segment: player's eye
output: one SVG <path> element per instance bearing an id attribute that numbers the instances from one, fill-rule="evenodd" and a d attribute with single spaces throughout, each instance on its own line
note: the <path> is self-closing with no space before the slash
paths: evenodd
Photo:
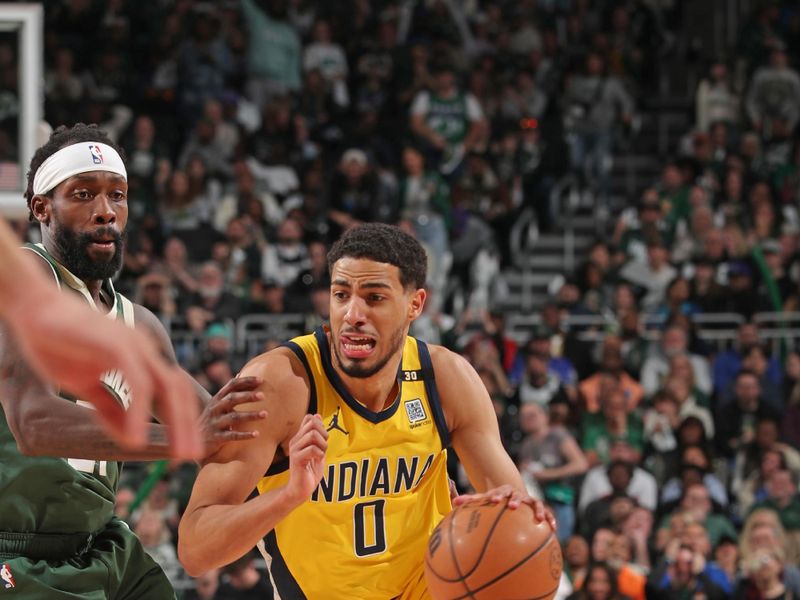
<path id="1" fill-rule="evenodd" d="M 371 294 L 369 297 L 369 301 L 372 302 L 379 302 L 383 300 L 385 298 L 381 295 L 377 294 Z"/>
<path id="2" fill-rule="evenodd" d="M 79 190 L 77 190 L 72 194 L 79 199 L 83 200 L 87 200 L 92 198 L 92 194 L 87 190 L 83 189 Z"/>
<path id="3" fill-rule="evenodd" d="M 332 293 L 333 297 L 338 300 L 345 300 L 347 296 L 345 292 L 340 291 L 336 291 Z"/>
<path id="4" fill-rule="evenodd" d="M 119 191 L 111 192 L 110 197 L 114 200 L 118 201 L 122 201 L 127 198 L 127 194 L 124 192 L 117 190 Z"/>

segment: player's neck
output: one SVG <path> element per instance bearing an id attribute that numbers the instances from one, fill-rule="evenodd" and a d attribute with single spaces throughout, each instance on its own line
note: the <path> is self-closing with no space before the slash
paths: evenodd
<path id="1" fill-rule="evenodd" d="M 391 405 L 397 394 L 397 373 L 400 356 L 395 359 L 389 360 L 385 366 L 377 373 L 369 377 L 363 378 L 347 376 L 337 364 L 335 367 L 350 394 L 361 404 L 373 412 L 379 412 Z"/>

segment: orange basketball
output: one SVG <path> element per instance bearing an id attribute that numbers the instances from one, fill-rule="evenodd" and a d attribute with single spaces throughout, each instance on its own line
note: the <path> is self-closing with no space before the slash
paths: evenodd
<path id="1" fill-rule="evenodd" d="M 532 509 L 527 504 L 510 510 L 506 503 L 468 503 L 456 508 L 442 520 L 431 535 L 425 559 L 425 569 L 429 590 L 434 600 L 461 600 L 465 599 L 488 600 L 548 600 L 554 597 L 559 585 L 562 569 L 562 555 L 557 538 L 547 522 L 536 522 Z"/>

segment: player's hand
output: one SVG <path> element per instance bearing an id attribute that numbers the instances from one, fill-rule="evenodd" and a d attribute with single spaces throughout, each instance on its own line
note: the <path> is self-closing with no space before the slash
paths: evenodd
<path id="1" fill-rule="evenodd" d="M 286 490 L 291 500 L 299 505 L 306 501 L 317 487 L 324 473 L 325 461 L 325 454 L 327 447 L 328 434 L 319 415 L 306 415 L 301 423 L 300 428 L 290 442 L 289 447 L 290 475 Z"/>
<path id="2" fill-rule="evenodd" d="M 13 297 L 13 302 L 6 306 L 5 321 L 30 368 L 46 381 L 55 383 L 74 396 L 93 404 L 101 421 L 115 440 L 125 447 L 138 448 L 146 445 L 153 404 L 159 405 L 168 427 L 172 457 L 180 459 L 198 459 L 202 454 L 202 443 L 197 425 L 198 413 L 194 390 L 185 375 L 176 367 L 168 364 L 161 356 L 150 338 L 118 321 L 104 317 L 76 298 L 63 293 L 39 276 L 38 265 L 29 264 L 26 283 Z M 102 376 L 112 369 L 120 369 L 131 390 L 132 403 L 128 410 L 99 382 Z"/>
<path id="3" fill-rule="evenodd" d="M 534 498 L 526 493 L 511 486 L 506 484 L 483 493 L 460 495 L 453 500 L 453 506 L 459 506 L 474 502 L 489 502 L 496 503 L 507 501 L 509 509 L 517 509 L 522 504 L 528 504 L 533 510 L 535 519 L 540 522 L 546 520 L 554 532 L 557 528 L 557 526 L 555 518 L 551 511 L 547 509 L 542 501 Z"/>
<path id="4" fill-rule="evenodd" d="M 236 426 L 241 424 L 266 418 L 267 414 L 264 410 L 255 411 L 249 410 L 236 411 L 236 407 L 244 404 L 257 402 L 263 399 L 263 394 L 256 389 L 264 382 L 259 377 L 240 377 L 231 380 L 209 401 L 202 412 L 200 420 L 203 439 L 205 443 L 205 457 L 210 456 L 217 452 L 224 443 L 252 439 L 258 435 L 258 431 L 239 431 Z"/>

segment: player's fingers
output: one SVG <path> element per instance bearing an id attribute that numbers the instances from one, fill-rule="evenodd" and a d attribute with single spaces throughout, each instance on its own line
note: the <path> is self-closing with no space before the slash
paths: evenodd
<path id="1" fill-rule="evenodd" d="M 537 522 L 545 521 L 547 517 L 547 512 L 542 502 L 538 500 L 534 500 L 529 503 L 534 513 L 534 516 Z"/>
<path id="2" fill-rule="evenodd" d="M 228 431 L 222 431 L 215 434 L 216 440 L 220 442 L 249 440 L 259 436 L 259 431 L 240 431 L 230 430 Z"/>
<path id="3" fill-rule="evenodd" d="M 315 446 L 325 450 L 327 447 L 327 440 L 319 431 L 312 429 L 307 431 L 301 436 L 293 441 L 290 445 L 290 452 L 295 451 L 300 451 L 306 447 Z"/>
<path id="4" fill-rule="evenodd" d="M 265 418 L 267 415 L 266 411 L 259 411 L 257 412 L 230 412 L 214 419 L 214 427 L 220 429 L 226 429 L 242 423 L 259 420 Z"/>
<path id="5" fill-rule="evenodd" d="M 323 450 L 315 446 L 309 446 L 298 451 L 291 455 L 290 460 L 300 466 L 308 465 L 313 461 L 320 461 L 324 459 L 325 453 Z"/>
<path id="6" fill-rule="evenodd" d="M 492 491 L 489 498 L 491 502 L 497 503 L 507 499 L 511 497 L 515 490 L 509 486 L 505 485 Z"/>
<path id="7" fill-rule="evenodd" d="M 522 502 L 523 497 L 521 493 L 517 492 L 512 492 L 510 496 L 508 497 L 508 501 L 507 506 L 511 509 L 515 509 L 519 507 Z"/>
<path id="8" fill-rule="evenodd" d="M 257 388 L 263 383 L 263 379 L 259 377 L 246 376 L 232 379 L 223 386 L 216 396 L 221 398 L 233 392 L 238 392 L 255 390 Z"/>
<path id="9" fill-rule="evenodd" d="M 211 412 L 217 415 L 232 411 L 236 406 L 247 403 L 253 403 L 261 401 L 265 398 L 261 391 L 241 391 L 239 392 L 230 392 L 212 407 Z"/>
<path id="10" fill-rule="evenodd" d="M 306 415 L 301 423 L 297 433 L 295 434 L 294 438 L 298 439 L 304 435 L 309 431 L 318 431 L 326 440 L 329 435 L 325 428 L 321 419 L 316 415 Z"/>
<path id="11" fill-rule="evenodd" d="M 478 500 L 480 495 L 472 494 L 462 494 L 452 499 L 453 506 L 460 506 L 465 505 L 474 501 Z"/>

